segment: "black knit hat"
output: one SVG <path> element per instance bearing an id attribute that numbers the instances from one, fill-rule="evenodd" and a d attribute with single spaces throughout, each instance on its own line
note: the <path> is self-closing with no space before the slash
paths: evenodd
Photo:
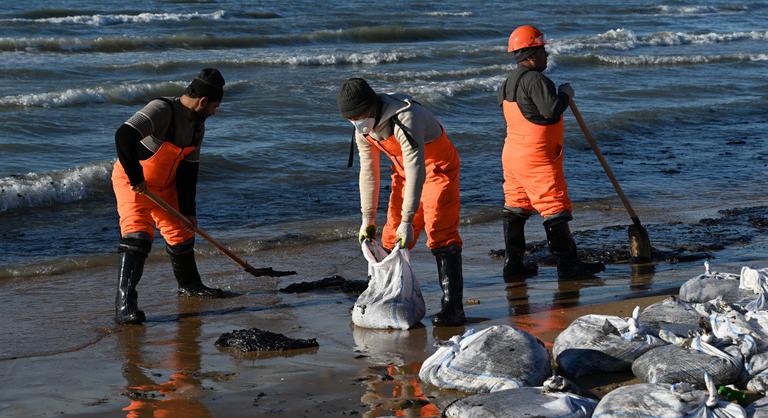
<path id="1" fill-rule="evenodd" d="M 220 102 L 223 97 L 223 86 L 225 85 L 225 81 L 219 70 L 212 68 L 204 68 L 190 84 L 187 88 L 187 91 L 198 97 L 207 97 L 210 102 Z"/>
<path id="2" fill-rule="evenodd" d="M 337 95 L 337 103 L 340 111 L 343 117 L 348 118 L 358 116 L 362 114 L 376 103 L 377 99 L 377 95 L 365 80 L 361 78 L 350 78 L 343 83 Z"/>

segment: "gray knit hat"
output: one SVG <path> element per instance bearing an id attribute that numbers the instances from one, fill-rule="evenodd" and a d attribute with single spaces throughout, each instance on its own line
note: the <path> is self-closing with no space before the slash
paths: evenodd
<path id="1" fill-rule="evenodd" d="M 346 118 L 354 117 L 362 114 L 376 103 L 377 99 L 377 95 L 365 80 L 361 78 L 350 78 L 343 83 L 337 94 L 337 103 L 342 116 Z"/>

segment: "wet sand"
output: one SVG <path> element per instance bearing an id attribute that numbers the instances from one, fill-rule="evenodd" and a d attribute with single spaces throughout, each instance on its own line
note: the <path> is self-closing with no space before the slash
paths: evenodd
<path id="1" fill-rule="evenodd" d="M 149 319 L 144 326 L 115 327 L 111 322 L 117 261 L 113 269 L 98 268 L 48 277 L 11 279 L 0 282 L 0 380 L 0 415 L 16 417 L 41 416 L 176 416 L 193 417 L 286 416 L 438 416 L 441 408 L 461 394 L 423 386 L 416 377 L 422 361 L 434 352 L 434 342 L 464 332 L 465 327 L 436 329 L 431 326 L 431 316 L 438 310 L 440 293 L 436 280 L 434 257 L 421 245 L 411 254 L 417 279 L 421 283 L 428 311 L 422 327 L 407 331 L 380 331 L 360 329 L 351 324 L 350 310 L 357 296 L 334 291 L 287 294 L 276 291 L 292 283 L 320 279 L 336 274 L 350 280 L 363 279 L 367 267 L 354 240 L 260 251 L 245 257 L 255 266 L 298 271 L 298 275 L 279 278 L 256 278 L 241 272 L 231 261 L 202 248 L 207 255 L 199 258 L 200 270 L 208 282 L 238 295 L 227 299 L 205 300 L 177 297 L 168 261 L 157 244 L 147 264 L 139 290 L 139 303 Z M 704 271 L 701 262 L 660 263 L 651 269 L 638 269 L 626 264 L 612 264 L 599 279 L 558 283 L 554 267 L 543 266 L 539 275 L 523 284 L 505 285 L 500 277 L 501 260 L 489 257 L 489 250 L 503 248 L 500 222 L 463 225 L 465 297 L 480 303 L 464 304 L 471 326 L 479 329 L 496 324 L 511 324 L 530 331 L 550 346 L 556 335 L 578 316 L 590 313 L 629 315 L 636 305 L 643 307 L 677 292 L 680 283 Z M 316 338 L 320 348 L 273 354 L 242 354 L 213 346 L 223 332 L 254 327 L 300 339 Z M 767 241 L 758 235 L 746 245 L 736 245 L 717 252 L 711 263 L 717 271 L 737 271 L 742 265 L 765 266 Z M 598 396 L 631 379 L 631 375 L 600 375 L 579 382 Z M 614 221 L 612 212 L 579 217 L 574 227 L 589 228 Z M 528 239 L 543 239 L 543 230 L 538 222 L 532 222 Z"/>

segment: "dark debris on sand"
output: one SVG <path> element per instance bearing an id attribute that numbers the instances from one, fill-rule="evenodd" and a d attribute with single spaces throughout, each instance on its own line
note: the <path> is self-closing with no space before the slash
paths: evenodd
<path id="1" fill-rule="evenodd" d="M 293 339 L 281 334 L 261 330 L 257 328 L 242 329 L 222 334 L 214 344 L 219 347 L 229 347 L 236 348 L 244 352 L 266 351 L 282 351 L 306 348 L 319 347 L 316 339 Z"/>
<path id="2" fill-rule="evenodd" d="M 720 218 L 706 218 L 691 224 L 679 222 L 645 225 L 651 239 L 653 261 L 670 263 L 685 262 L 713 258 L 712 253 L 730 246 L 748 244 L 755 236 L 764 234 L 768 228 L 768 206 L 719 210 Z M 626 225 L 618 225 L 595 230 L 578 231 L 573 233 L 579 248 L 579 255 L 581 259 L 614 264 L 631 263 Z M 528 258 L 542 265 L 556 265 L 556 259 L 549 252 L 546 241 L 537 241 L 527 245 Z M 504 249 L 489 251 L 489 256 L 495 258 L 504 257 Z"/>
<path id="3" fill-rule="evenodd" d="M 283 288 L 279 289 L 280 292 L 287 293 L 303 293 L 317 290 L 328 289 L 338 289 L 346 293 L 361 293 L 368 287 L 368 282 L 364 280 L 348 280 L 339 275 L 335 275 L 316 281 L 295 283 Z"/>

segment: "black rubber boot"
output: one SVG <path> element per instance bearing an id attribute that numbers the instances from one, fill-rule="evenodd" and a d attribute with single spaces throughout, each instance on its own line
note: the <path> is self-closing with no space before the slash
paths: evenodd
<path id="1" fill-rule="evenodd" d="M 119 251 L 122 252 L 119 273 L 117 291 L 115 303 L 115 322 L 119 324 L 140 324 L 146 320 L 144 312 L 139 310 L 137 301 L 138 295 L 136 288 L 142 276 L 144 264 L 152 244 L 147 240 L 132 238 L 121 238 Z"/>
<path id="2" fill-rule="evenodd" d="M 179 294 L 186 296 L 194 296 L 203 297 L 220 298 L 224 296 L 224 292 L 220 289 L 211 288 L 206 286 L 202 283 L 201 278 L 196 265 L 194 254 L 194 244 L 181 244 L 174 246 L 166 246 L 166 250 L 170 257 L 174 275 L 177 281 Z"/>
<path id="3" fill-rule="evenodd" d="M 466 320 L 463 308 L 463 278 L 461 256 L 461 247 L 453 245 L 433 250 L 431 251 L 436 258 L 438 273 L 438 278 L 443 294 L 441 301 L 441 311 L 433 316 L 432 323 L 437 326 L 456 326 L 464 324 Z"/>
<path id="4" fill-rule="evenodd" d="M 569 228 L 570 217 L 561 217 L 554 219 L 545 221 L 544 224 L 550 250 L 558 259 L 557 267 L 559 279 L 568 280 L 591 277 L 600 272 L 605 271 L 605 265 L 599 262 L 595 263 L 589 263 L 578 260 L 576 244 Z"/>
<path id="5" fill-rule="evenodd" d="M 518 214 L 504 209 L 504 218 L 503 222 L 505 246 L 505 257 L 503 271 L 503 280 L 508 283 L 520 281 L 528 277 L 535 276 L 538 272 L 538 267 L 535 262 L 524 262 L 524 258 L 526 247 L 524 231 L 524 227 L 528 217 L 522 214 Z"/>

